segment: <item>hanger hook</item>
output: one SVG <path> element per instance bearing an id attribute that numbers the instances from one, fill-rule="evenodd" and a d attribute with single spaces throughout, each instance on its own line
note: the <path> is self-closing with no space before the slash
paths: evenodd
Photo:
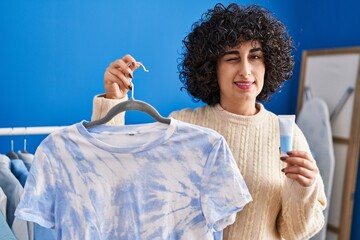
<path id="1" fill-rule="evenodd" d="M 135 99 L 134 96 L 134 84 L 132 81 L 131 85 L 132 83 L 131 94 L 131 98 L 134 99 Z"/>
<path id="2" fill-rule="evenodd" d="M 135 83 L 131 82 L 131 99 L 135 99 L 134 96 L 134 84 Z M 142 62 L 135 62 L 139 64 L 140 64 L 141 68 L 142 67 L 145 72 L 149 72 L 149 70 L 147 70 L 147 69 L 143 64 Z M 130 63 L 128 63 L 128 66 L 130 66 Z"/>
<path id="3" fill-rule="evenodd" d="M 149 70 L 147 70 L 145 66 L 144 66 L 142 62 L 137 62 L 139 65 L 140 63 L 140 65 L 143 69 L 145 72 L 149 72 Z"/>
<path id="4" fill-rule="evenodd" d="M 26 146 L 27 142 L 26 138 L 27 134 L 27 127 L 25 127 L 24 141 L 24 152 L 26 152 Z"/>
<path id="5" fill-rule="evenodd" d="M 11 152 L 13 152 L 14 146 L 14 142 L 13 137 L 14 129 L 12 126 L 11 131 Z"/>

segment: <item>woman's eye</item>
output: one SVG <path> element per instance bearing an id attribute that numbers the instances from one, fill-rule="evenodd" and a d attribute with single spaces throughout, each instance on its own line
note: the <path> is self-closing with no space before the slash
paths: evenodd
<path id="1" fill-rule="evenodd" d="M 255 55 L 251 56 L 251 59 L 257 60 L 258 59 L 262 59 L 262 56 L 258 55 Z"/>
<path id="2" fill-rule="evenodd" d="M 237 61 L 240 59 L 237 57 L 233 57 L 235 58 L 229 58 L 225 61 L 231 62 L 232 61 Z"/>

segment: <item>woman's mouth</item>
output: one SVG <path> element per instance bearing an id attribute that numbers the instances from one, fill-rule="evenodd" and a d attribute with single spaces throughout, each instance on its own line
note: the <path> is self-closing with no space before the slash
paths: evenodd
<path id="1" fill-rule="evenodd" d="M 253 82 L 247 81 L 236 81 L 238 82 L 234 82 L 238 88 L 243 89 L 241 90 L 246 90 L 250 89 L 251 85 L 252 87 Z"/>

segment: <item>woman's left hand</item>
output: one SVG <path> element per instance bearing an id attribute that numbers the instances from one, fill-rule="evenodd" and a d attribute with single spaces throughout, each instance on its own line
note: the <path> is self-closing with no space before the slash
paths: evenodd
<path id="1" fill-rule="evenodd" d="M 308 153 L 303 151 L 289 151 L 287 156 L 283 156 L 279 159 L 287 163 L 287 167 L 283 168 L 282 170 L 288 178 L 292 179 L 296 181 L 301 185 L 305 187 L 309 187 L 314 183 L 319 172 L 316 162 L 312 156 Z"/>

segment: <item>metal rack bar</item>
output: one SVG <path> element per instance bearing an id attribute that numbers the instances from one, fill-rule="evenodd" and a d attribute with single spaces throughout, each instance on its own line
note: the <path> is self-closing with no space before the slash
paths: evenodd
<path id="1" fill-rule="evenodd" d="M 24 127 L 4 128 L 0 128 L 0 136 L 5 136 L 24 135 L 38 135 L 49 134 L 60 129 L 66 127 L 64 126 L 43 126 L 39 127 Z"/>

